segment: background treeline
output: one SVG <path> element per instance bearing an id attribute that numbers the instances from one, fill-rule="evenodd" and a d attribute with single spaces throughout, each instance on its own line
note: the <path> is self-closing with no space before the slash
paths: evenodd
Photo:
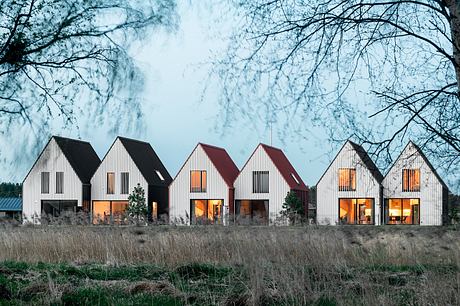
<path id="1" fill-rule="evenodd" d="M 0 183 L 0 197 L 17 197 L 21 196 L 22 192 L 22 184 L 18 183 Z"/>

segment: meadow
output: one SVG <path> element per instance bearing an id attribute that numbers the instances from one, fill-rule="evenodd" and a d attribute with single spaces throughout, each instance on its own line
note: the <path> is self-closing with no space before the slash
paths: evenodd
<path id="1" fill-rule="evenodd" d="M 0 305 L 183 305 L 460 305 L 460 230 L 453 227 L 346 226 L 336 227 L 301 226 L 294 227 L 234 226 L 198 226 L 194 227 L 178 226 L 8 226 L 0 228 Z"/>

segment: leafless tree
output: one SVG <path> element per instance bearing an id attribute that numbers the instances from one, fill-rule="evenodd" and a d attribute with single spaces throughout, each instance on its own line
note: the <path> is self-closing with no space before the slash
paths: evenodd
<path id="1" fill-rule="evenodd" d="M 242 113 L 252 118 L 258 114 L 267 122 L 281 122 L 287 131 L 305 134 L 327 126 L 331 139 L 342 141 L 350 135 L 366 146 L 381 164 L 388 165 L 396 147 L 400 149 L 410 137 L 447 168 L 453 169 L 460 164 L 460 112 L 459 91 L 460 69 L 460 1 L 448 0 L 393 1 L 387 0 L 240 0 L 233 2 L 241 19 L 236 32 L 232 37 L 228 53 L 216 63 L 215 71 L 220 77 L 223 93 L 222 105 L 225 111 L 226 123 L 230 124 Z M 365 89 L 365 94 L 354 94 Z"/>
<path id="2" fill-rule="evenodd" d="M 0 5 L 0 132 L 7 141 L 11 141 L 11 136 L 18 136 L 18 129 L 26 132 L 21 135 L 24 139 L 27 133 L 32 132 L 32 141 L 48 136 L 51 119 L 62 118 L 61 127 L 78 126 L 77 118 L 84 118 L 84 122 L 91 122 L 96 126 L 102 124 L 109 125 L 114 129 L 135 128 L 142 116 L 139 97 L 142 86 L 142 75 L 127 51 L 131 43 L 150 36 L 151 30 L 159 28 L 174 29 L 177 21 L 175 0 L 1 0 Z"/>

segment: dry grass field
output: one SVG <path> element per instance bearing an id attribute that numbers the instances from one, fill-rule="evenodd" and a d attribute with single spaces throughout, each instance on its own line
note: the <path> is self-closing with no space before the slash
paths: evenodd
<path id="1" fill-rule="evenodd" d="M 112 305 L 345 305 L 460 305 L 460 231 L 454 228 L 344 226 L 340 227 L 223 227 L 213 226 L 191 227 L 155 226 L 143 227 L 63 226 L 14 227 L 5 225 L 0 231 L 0 305 L 52 304 L 79 305 L 83 304 Z"/>

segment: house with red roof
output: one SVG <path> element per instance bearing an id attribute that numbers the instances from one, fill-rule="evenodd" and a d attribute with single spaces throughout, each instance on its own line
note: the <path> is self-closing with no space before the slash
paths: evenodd
<path id="1" fill-rule="evenodd" d="M 281 215 L 282 208 L 286 195 L 291 191 L 295 192 L 298 197 L 302 202 L 307 212 L 308 210 L 308 188 L 302 180 L 295 169 L 281 149 L 263 144 L 259 144 L 240 172 L 235 181 L 235 204 L 232 213 L 237 222 L 250 220 L 250 221 L 264 224 L 274 223 Z"/>
<path id="2" fill-rule="evenodd" d="M 199 143 L 192 152 L 178 173 L 169 187 L 169 217 L 171 223 L 198 224 L 227 224 L 229 213 L 233 208 L 235 190 L 233 184 L 239 172 L 237 167 L 225 149 L 201 143 Z"/>

